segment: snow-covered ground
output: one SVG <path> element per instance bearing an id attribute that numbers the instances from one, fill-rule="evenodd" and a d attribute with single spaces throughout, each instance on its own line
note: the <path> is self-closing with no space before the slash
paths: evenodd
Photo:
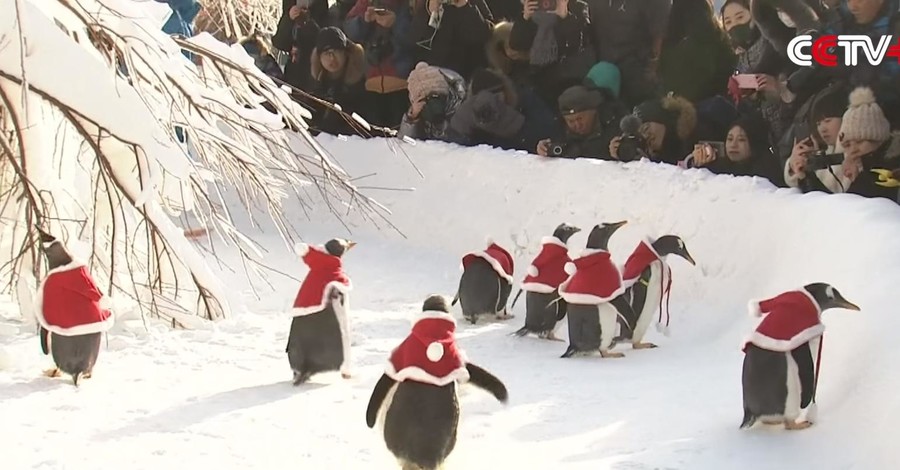
<path id="1" fill-rule="evenodd" d="M 900 350 L 893 336 L 900 326 L 895 290 L 900 274 L 900 209 L 891 203 L 848 196 L 801 195 L 748 178 L 721 177 L 654 164 L 551 160 L 481 148 L 462 149 L 439 143 L 404 145 L 423 179 L 404 156 L 391 153 L 385 141 L 322 138 L 326 146 L 353 177 L 362 188 L 392 210 L 391 220 L 403 235 L 386 226 L 378 231 L 350 211 L 350 234 L 324 209 L 307 219 L 299 206 L 291 213 L 310 243 L 319 243 L 338 235 L 360 242 L 344 261 L 356 287 L 351 297 L 355 377 L 346 382 L 335 374 L 315 377 L 310 385 L 293 388 L 284 348 L 290 319 L 285 315 L 299 282 L 272 272 L 269 285 L 256 282 L 257 299 L 239 267 L 215 265 L 240 303 L 236 316 L 197 331 L 172 331 L 162 325 L 119 324 L 109 335 L 93 377 L 76 390 L 68 379 L 45 379 L 39 372 L 50 365 L 32 331 L 20 331 L 9 303 L 0 304 L 0 342 L 5 370 L 0 373 L 0 438 L 4 469 L 188 468 L 247 469 L 294 468 L 325 469 L 396 468 L 379 435 L 364 425 L 365 406 L 389 352 L 408 332 L 410 317 L 429 293 L 454 294 L 462 254 L 484 248 L 487 235 L 514 252 L 518 282 L 543 237 L 564 220 L 586 229 L 571 240 L 572 253 L 578 255 L 593 224 L 628 219 L 610 243 L 614 258 L 621 263 L 642 236 L 682 235 L 698 266 L 673 258 L 672 335 L 664 338 L 651 328 L 648 339 L 661 345 L 657 350 L 624 350 L 625 359 L 559 358 L 566 344 L 508 336 L 522 325 L 523 298 L 515 308 L 516 319 L 472 326 L 460 321 L 459 342 L 472 360 L 506 381 L 511 399 L 506 407 L 476 388 L 464 388 L 459 445 L 447 463 L 450 469 L 528 468 L 645 469 L 894 469 L 899 455 L 893 423 L 900 415 L 897 368 Z M 755 325 L 745 309 L 748 299 L 774 295 L 812 281 L 828 281 L 864 310 L 825 312 L 826 334 L 819 394 L 819 420 L 812 429 L 796 432 L 762 428 L 741 431 L 740 341 Z M 306 269 L 271 229 L 246 232 L 267 250 L 266 263 L 300 280 Z"/>

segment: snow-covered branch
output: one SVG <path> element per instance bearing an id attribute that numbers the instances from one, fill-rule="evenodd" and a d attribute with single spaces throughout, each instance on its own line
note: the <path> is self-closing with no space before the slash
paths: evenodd
<path id="1" fill-rule="evenodd" d="M 6 269 L 20 287 L 19 274 L 39 271 L 31 234 L 35 225 L 70 240 L 88 240 L 90 262 L 109 292 L 176 324 L 187 324 L 194 313 L 213 320 L 229 314 L 227 292 L 172 218 L 190 210 L 210 233 L 239 249 L 246 266 L 259 252 L 255 245 L 235 228 L 225 193 L 236 193 L 247 214 L 262 206 L 289 247 L 294 241 L 294 231 L 282 214 L 282 203 L 292 193 L 303 201 L 303 192 L 312 189 L 321 194 L 339 219 L 348 206 L 362 211 L 370 220 L 384 219 L 385 209 L 358 192 L 345 173 L 307 131 L 308 112 L 259 69 L 239 45 L 227 46 L 207 34 L 174 40 L 163 33 L 153 3 L 121 0 L 25 0 L 20 23 L 12 14 L 0 17 L 0 113 L 3 131 L 0 148 L 0 181 L 11 181 L 16 190 L 0 194 L 0 218 L 18 221 L 0 244 L 1 261 L 16 261 Z M 182 46 L 199 56 L 200 67 L 185 58 Z M 12 11 L 15 0 L 0 0 L 0 11 Z"/>

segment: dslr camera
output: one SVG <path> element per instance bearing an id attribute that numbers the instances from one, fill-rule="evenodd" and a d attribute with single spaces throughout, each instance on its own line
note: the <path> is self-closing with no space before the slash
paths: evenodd
<path id="1" fill-rule="evenodd" d="M 547 143 L 547 156 L 559 157 L 564 155 L 568 147 L 566 143 L 562 142 L 556 142 L 552 141 Z"/>
<path id="2" fill-rule="evenodd" d="M 619 161 L 626 162 L 637 160 L 648 156 L 646 142 L 640 134 L 632 134 L 623 134 L 620 141 L 617 154 Z"/>

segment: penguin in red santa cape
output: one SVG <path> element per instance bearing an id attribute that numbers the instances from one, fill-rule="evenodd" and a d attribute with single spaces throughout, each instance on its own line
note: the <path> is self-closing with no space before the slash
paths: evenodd
<path id="1" fill-rule="evenodd" d="M 342 258 L 357 243 L 337 238 L 329 241 L 323 246 L 313 246 L 303 243 L 296 245 L 295 250 L 309 268 L 309 272 L 300 287 L 295 299 L 291 313 L 293 317 L 286 350 L 293 375 L 293 384 L 298 385 L 305 382 L 314 374 L 339 370 L 345 379 L 350 378 L 350 353 L 349 296 L 352 286 L 349 276 L 343 271 Z"/>
<path id="2" fill-rule="evenodd" d="M 628 258 L 623 268 L 623 282 L 627 289 L 623 296 L 629 301 L 634 318 L 629 318 L 627 323 L 621 320 L 623 327 L 615 341 L 631 341 L 633 349 L 656 348 L 655 344 L 642 341 L 653 318 L 659 313 L 657 328 L 667 335 L 669 322 L 668 297 L 671 291 L 672 277 L 671 269 L 666 262 L 667 255 L 673 254 L 682 257 L 692 265 L 696 265 L 683 240 L 676 235 L 665 235 L 653 241 L 643 239 Z M 635 326 L 633 330 L 625 327 L 629 323 Z M 664 310 L 666 317 L 665 323 L 661 323 Z M 666 300 L 666 309 L 662 309 L 664 296 Z"/>
<path id="3" fill-rule="evenodd" d="M 447 299 L 439 295 L 431 295 L 424 301 L 421 314 L 414 319 L 411 332 L 391 354 L 383 374 L 373 389 L 366 411 L 366 422 L 369 429 L 379 423 L 386 446 L 395 457 L 402 469 L 438 469 L 455 448 L 460 413 L 457 388 L 466 381 L 486 391 L 505 404 L 509 397 L 504 384 L 494 375 L 470 362 L 455 341 L 456 322 L 451 314 Z"/>
<path id="4" fill-rule="evenodd" d="M 807 429 L 815 419 L 815 396 L 818 379 L 825 326 L 821 321 L 822 312 L 833 307 L 859 311 L 859 307 L 848 301 L 833 287 L 824 283 L 813 283 L 766 300 L 749 302 L 749 310 L 752 317 L 764 317 L 755 330 L 743 343 L 744 356 L 742 377 L 744 416 L 740 428 L 748 428 L 754 425 L 758 420 L 771 425 L 784 425 L 787 430 Z M 806 410 L 805 416 L 798 422 L 802 409 Z"/>
<path id="5" fill-rule="evenodd" d="M 49 272 L 40 284 L 35 299 L 35 314 L 40 327 L 41 348 L 45 355 L 51 354 L 56 367 L 43 373 L 49 377 L 58 377 L 64 372 L 72 377 L 74 385 L 78 386 L 80 378 L 90 378 L 98 357 L 103 333 L 109 330 L 114 324 L 114 318 L 105 306 L 106 300 L 94 281 L 85 263 L 75 260 L 60 241 L 38 228 L 42 250 L 47 259 Z"/>
<path id="6" fill-rule="evenodd" d="M 580 228 L 562 222 L 554 231 L 552 236 L 544 237 L 541 241 L 542 247 L 540 252 L 534 259 L 528 269 L 528 274 L 523 281 L 521 288 L 512 303 L 511 310 L 522 292 L 526 290 L 526 312 L 525 325 L 514 334 L 520 337 L 532 333 L 544 339 L 563 341 L 555 336 L 556 325 L 565 317 L 567 310 L 567 302 L 559 298 L 558 291 L 559 285 L 567 279 L 568 275 L 564 269 L 566 264 L 572 261 L 568 253 L 567 242 Z"/>
<path id="7" fill-rule="evenodd" d="M 514 268 L 514 261 L 509 252 L 488 237 L 486 250 L 471 252 L 463 256 L 461 266 L 462 272 L 457 293 L 451 305 L 460 303 L 463 315 L 471 324 L 475 324 L 480 316 L 490 314 L 501 320 L 512 318 L 507 312 L 507 304 L 512 288 Z"/>
<path id="8" fill-rule="evenodd" d="M 569 345 L 566 351 L 561 357 L 567 358 L 576 354 L 585 355 L 593 355 L 599 352 L 602 357 L 623 357 L 623 354 L 611 352 L 618 317 L 633 318 L 630 305 L 621 294 L 625 291 L 619 270 L 612 260 L 608 248 L 609 237 L 628 222 L 624 221 L 618 223 L 598 225 L 594 227 L 589 235 L 585 251 L 574 262 L 566 265 L 566 272 L 571 275 L 559 288 L 560 297 L 568 303 L 567 321 L 568 325 Z"/>

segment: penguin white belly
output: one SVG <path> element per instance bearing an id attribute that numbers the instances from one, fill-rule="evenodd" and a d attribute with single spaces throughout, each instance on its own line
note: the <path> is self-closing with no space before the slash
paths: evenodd
<path id="1" fill-rule="evenodd" d="M 801 384 L 798 365 L 790 352 L 786 352 L 785 355 L 787 363 L 786 383 L 787 387 L 787 391 L 784 410 L 784 419 L 794 421 L 800 416 L 801 400 Z"/>
<path id="2" fill-rule="evenodd" d="M 334 312 L 341 332 L 342 342 L 343 361 L 340 368 L 341 374 L 350 374 L 350 366 L 351 362 L 350 357 L 351 347 L 350 328 L 348 315 L 349 307 L 349 295 L 346 293 L 341 293 L 337 299 L 331 299 L 331 305 Z"/>
<path id="3" fill-rule="evenodd" d="M 393 399 L 400 382 L 395 382 L 388 391 L 379 409 L 377 416 L 376 421 L 380 435 L 384 435 L 385 418 L 393 402 Z"/>
<path id="4" fill-rule="evenodd" d="M 608 350 L 615 335 L 618 315 L 618 310 L 610 303 L 607 302 L 597 305 L 601 330 L 601 337 L 600 350 L 604 351 Z"/>
<path id="5" fill-rule="evenodd" d="M 655 261 L 650 264 L 651 274 L 648 281 L 644 303 L 637 319 L 634 332 L 632 338 L 632 343 L 641 343 L 651 322 L 657 312 L 663 293 L 664 278 L 665 274 L 660 261 Z"/>

